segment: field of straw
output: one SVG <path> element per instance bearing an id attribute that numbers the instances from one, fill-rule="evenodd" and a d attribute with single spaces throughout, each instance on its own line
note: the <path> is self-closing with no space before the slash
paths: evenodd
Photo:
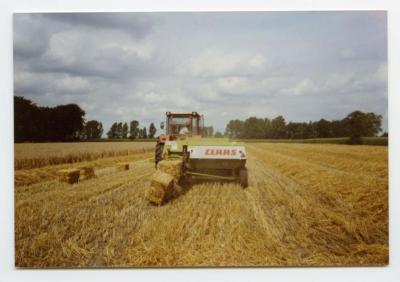
<path id="1" fill-rule="evenodd" d="M 248 152 L 249 188 L 245 190 L 235 183 L 199 183 L 185 188 L 183 192 L 165 205 L 159 207 L 148 204 L 144 196 L 154 169 L 153 152 L 139 151 L 126 156 L 109 156 L 94 160 L 96 177 L 75 184 L 61 183 L 52 174 L 34 181 L 28 179 L 36 174 L 59 166 L 63 168 L 71 164 L 45 166 L 37 168 L 16 169 L 15 206 L 15 247 L 16 265 L 20 267 L 108 267 L 202 266 L 375 265 L 388 264 L 388 147 L 317 144 L 288 144 L 254 143 L 245 145 Z M 122 161 L 129 162 L 129 170 L 120 171 L 115 169 L 115 164 Z M 85 165 L 92 162 L 84 160 Z"/>
<path id="2" fill-rule="evenodd" d="M 60 164 L 81 162 L 82 161 L 92 161 L 100 158 L 131 155 L 140 152 L 153 151 L 155 142 L 86 142 L 84 143 L 42 143 L 28 144 L 30 143 L 15 144 L 15 169 L 27 169 Z"/>

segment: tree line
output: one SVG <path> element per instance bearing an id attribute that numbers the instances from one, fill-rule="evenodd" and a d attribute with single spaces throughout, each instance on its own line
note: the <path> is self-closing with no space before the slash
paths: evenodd
<path id="1" fill-rule="evenodd" d="M 74 104 L 62 105 L 54 107 L 40 107 L 33 103 L 29 100 L 18 96 L 14 96 L 14 130 L 15 142 L 33 141 L 33 142 L 56 141 L 72 141 L 80 138 L 80 133 L 84 127 L 84 117 L 85 113 L 78 105 Z"/>
<path id="2" fill-rule="evenodd" d="M 323 118 L 318 121 L 300 122 L 286 122 L 283 116 L 279 116 L 272 119 L 264 118 L 250 117 L 243 121 L 238 119 L 232 120 L 226 125 L 225 135 L 231 138 L 248 139 L 300 139 L 346 137 L 351 137 L 351 143 L 360 143 L 362 137 L 368 137 L 377 136 L 381 130 L 382 116 L 371 112 L 367 113 L 359 111 L 354 111 L 342 119 L 329 121 Z M 85 121 L 85 111 L 75 104 L 60 105 L 55 107 L 40 107 L 24 97 L 14 96 L 14 130 L 15 142 L 45 142 L 87 140 L 102 138 L 104 130 L 101 122 L 95 120 Z M 139 126 L 138 120 L 132 120 L 129 124 L 125 122 L 114 122 L 107 133 L 107 137 L 111 139 L 137 139 L 154 138 L 157 130 L 153 122 L 148 128 Z M 204 137 L 220 137 L 224 135 L 219 132 L 214 132 L 212 125 L 204 128 L 203 133 Z"/>
<path id="3" fill-rule="evenodd" d="M 84 121 L 85 111 L 75 104 L 60 105 L 55 107 L 42 107 L 23 97 L 19 96 L 14 96 L 14 138 L 15 142 L 61 142 L 85 140 L 101 139 L 104 131 L 102 123 L 96 120 Z M 139 128 L 139 122 L 135 120 L 130 123 L 129 129 L 127 123 L 117 122 L 113 124 L 107 134 L 108 138 L 116 139 L 123 138 L 139 139 L 140 138 L 155 138 L 156 128 L 152 122 L 147 133 L 147 127 Z"/>
<path id="4" fill-rule="evenodd" d="M 320 138 L 351 137 L 352 143 L 359 143 L 362 137 L 369 137 L 376 136 L 381 130 L 382 116 L 371 112 L 367 113 L 359 111 L 354 111 L 341 120 L 334 120 L 330 121 L 325 119 L 320 119 L 319 121 L 299 122 L 286 122 L 283 116 L 279 116 L 272 119 L 264 118 L 250 117 L 243 121 L 238 119 L 232 120 L 226 125 L 225 135 L 231 138 L 248 139 L 301 139 Z"/>
<path id="5" fill-rule="evenodd" d="M 127 123 L 118 122 L 114 122 L 107 133 L 107 137 L 110 139 L 127 139 L 125 138 L 134 139 L 147 139 L 147 138 L 151 139 L 155 137 L 157 130 L 153 122 L 150 124 L 148 132 L 146 127 L 140 128 L 138 120 L 134 120 L 130 122 L 129 128 Z"/>

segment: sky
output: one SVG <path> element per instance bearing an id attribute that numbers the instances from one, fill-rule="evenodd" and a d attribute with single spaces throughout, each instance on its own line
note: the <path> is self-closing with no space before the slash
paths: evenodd
<path id="1" fill-rule="evenodd" d="M 387 67 L 387 22 L 386 13 L 382 11 L 326 12 L 202 12 L 162 13 L 78 13 L 14 14 L 14 95 L 23 96 L 41 106 L 55 106 L 60 104 L 77 103 L 86 113 L 86 121 L 94 119 L 102 122 L 106 133 L 113 122 L 127 122 L 137 119 L 142 127 L 154 122 L 158 126 L 165 118 L 165 111 L 188 112 L 197 111 L 205 115 L 205 124 L 223 132 L 230 119 L 245 119 L 252 116 L 273 118 L 282 114 L 287 121 L 314 121 L 324 118 L 329 120 L 341 119 L 354 110 L 377 113 L 383 116 L 383 130 L 387 131 L 388 104 Z"/>

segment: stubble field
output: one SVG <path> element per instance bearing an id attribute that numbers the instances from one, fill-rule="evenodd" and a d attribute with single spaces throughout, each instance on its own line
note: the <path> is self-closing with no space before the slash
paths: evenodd
<path id="1" fill-rule="evenodd" d="M 26 165 L 15 170 L 15 241 L 16 265 L 22 267 L 78 267 L 233 266 L 342 265 L 383 265 L 388 263 L 388 162 L 387 147 L 309 144 L 249 143 L 246 147 L 248 154 L 249 188 L 244 190 L 239 185 L 232 183 L 199 183 L 185 189 L 181 195 L 160 208 L 146 203 L 144 194 L 154 169 L 153 152 L 148 148 L 135 148 L 131 153 L 121 153 L 132 148 L 114 146 L 115 155 L 100 155 L 74 163 L 59 161 L 56 165 Z M 90 164 L 95 167 L 96 177 L 72 185 L 58 182 L 56 175 L 58 169 Z M 116 171 L 114 165 L 121 160 L 131 163 L 128 171 Z M 24 158 L 16 146 L 16 162 Z M 47 152 L 34 158 L 51 158 L 52 154 Z M 109 149 L 111 144 L 99 143 Z M 136 142 L 130 145 L 139 146 Z"/>

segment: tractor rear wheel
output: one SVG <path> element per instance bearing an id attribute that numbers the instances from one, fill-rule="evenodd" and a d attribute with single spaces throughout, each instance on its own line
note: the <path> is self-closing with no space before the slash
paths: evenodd
<path id="1" fill-rule="evenodd" d="M 241 168 L 239 172 L 240 183 L 243 189 L 247 188 L 248 186 L 248 173 L 246 168 Z"/>

